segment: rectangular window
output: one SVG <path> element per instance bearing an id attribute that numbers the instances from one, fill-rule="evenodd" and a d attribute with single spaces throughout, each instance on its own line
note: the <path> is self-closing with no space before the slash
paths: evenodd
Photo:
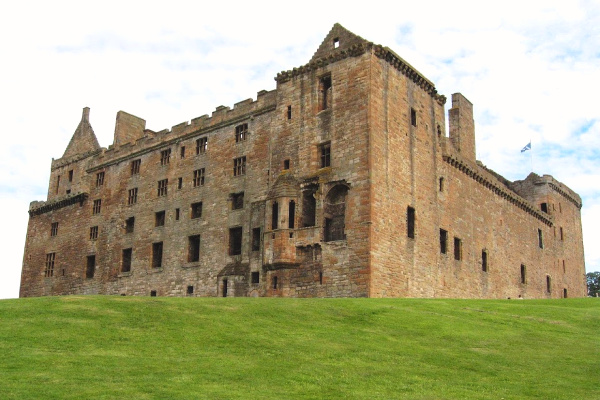
<path id="1" fill-rule="evenodd" d="M 191 219 L 195 219 L 203 217 L 202 216 L 202 202 L 199 202 L 191 204 Z"/>
<path id="2" fill-rule="evenodd" d="M 59 175 L 58 174 L 57 179 L 56 193 L 57 195 L 59 191 L 60 181 L 61 176 Z"/>
<path id="3" fill-rule="evenodd" d="M 100 172 L 96 174 L 96 187 L 99 187 L 103 185 L 104 181 L 105 172 Z"/>
<path id="4" fill-rule="evenodd" d="M 284 164 L 283 169 L 285 170 L 289 170 L 290 168 L 290 161 L 291 160 L 287 159 L 285 161 L 284 159 Z"/>
<path id="5" fill-rule="evenodd" d="M 141 158 L 136 160 L 133 160 L 131 163 L 131 175 L 135 175 L 140 173 Z"/>
<path id="6" fill-rule="evenodd" d="M 155 268 L 161 268 L 162 266 L 163 246 L 163 242 L 152 243 L 152 267 Z"/>
<path id="7" fill-rule="evenodd" d="M 440 252 L 441 254 L 445 254 L 447 253 L 448 239 L 448 233 L 446 230 L 442 229 L 440 229 Z"/>
<path id="8" fill-rule="evenodd" d="M 486 250 L 482 250 L 482 271 L 484 272 L 488 272 L 488 253 Z"/>
<path id="9" fill-rule="evenodd" d="M 190 285 L 188 286 L 187 287 L 187 295 L 192 295 L 194 292 L 194 286 Z"/>
<path id="10" fill-rule="evenodd" d="M 237 193 L 231 194 L 231 208 L 232 210 L 243 209 L 244 205 L 244 192 L 239 192 L 241 193 Z"/>
<path id="11" fill-rule="evenodd" d="M 170 163 L 171 148 L 164 150 L 161 151 L 161 157 L 160 161 L 161 165 L 166 165 Z"/>
<path id="12" fill-rule="evenodd" d="M 55 263 L 55 253 L 48 253 L 46 254 L 45 273 L 45 277 L 52 277 L 53 275 Z"/>
<path id="13" fill-rule="evenodd" d="M 330 167 L 331 165 L 331 144 L 332 143 L 328 142 L 320 145 L 320 168 Z"/>
<path id="14" fill-rule="evenodd" d="M 278 277 L 276 276 L 275 275 L 272 279 L 272 286 L 274 290 L 278 289 Z"/>
<path id="15" fill-rule="evenodd" d="M 327 75 L 320 78 L 319 83 L 319 111 L 325 110 L 330 108 L 332 103 L 332 82 L 331 75 Z"/>
<path id="16" fill-rule="evenodd" d="M 200 169 L 194 170 L 193 175 L 193 186 L 196 187 L 202 186 L 204 185 L 205 175 L 205 170 L 206 169 L 202 168 Z"/>
<path id="17" fill-rule="evenodd" d="M 178 178 L 178 182 L 177 186 L 178 190 L 181 190 L 182 188 L 183 182 L 183 178 L 181 177 Z"/>
<path id="18" fill-rule="evenodd" d="M 127 249 L 123 249 L 122 252 L 121 268 L 121 272 L 130 272 L 131 270 L 132 256 L 132 250 L 133 249 L 129 248 Z"/>
<path id="19" fill-rule="evenodd" d="M 99 232 L 98 226 L 94 226 L 90 227 L 90 240 L 96 240 L 98 237 L 98 230 Z"/>
<path id="20" fill-rule="evenodd" d="M 185 158 L 185 150 L 186 150 L 185 146 L 181 146 L 180 149 L 180 158 Z"/>
<path id="21" fill-rule="evenodd" d="M 251 283 L 254 284 L 258 284 L 260 280 L 260 272 L 256 271 L 258 272 L 251 272 Z"/>
<path id="22" fill-rule="evenodd" d="M 165 179 L 158 181 L 157 188 L 157 194 L 159 197 L 168 195 L 167 194 L 168 184 L 168 179 Z"/>
<path id="23" fill-rule="evenodd" d="M 287 119 L 290 120 L 292 119 L 292 107 L 293 106 L 289 105 L 287 107 Z"/>
<path id="24" fill-rule="evenodd" d="M 541 229 L 538 229 L 538 242 L 539 248 L 543 249 L 544 248 L 543 241 L 543 234 Z"/>
<path id="25" fill-rule="evenodd" d="M 188 236 L 188 262 L 197 262 L 199 261 L 200 249 L 200 235 L 196 235 L 192 236 Z"/>
<path id="26" fill-rule="evenodd" d="M 101 199 L 98 199 L 93 201 L 93 215 L 95 215 L 100 214 L 101 210 Z"/>
<path id="27" fill-rule="evenodd" d="M 560 227 L 559 230 L 560 236 L 560 240 L 563 241 L 564 241 L 564 236 L 563 227 Z"/>
<path id="28" fill-rule="evenodd" d="M 236 142 L 244 141 L 247 139 L 248 129 L 248 125 L 247 123 L 236 126 L 235 133 Z"/>
<path id="29" fill-rule="evenodd" d="M 136 217 L 131 217 L 125 220 L 125 233 L 132 233 L 134 232 L 135 218 Z"/>
<path id="30" fill-rule="evenodd" d="M 546 289 L 547 293 L 551 293 L 551 279 L 550 275 L 547 275 L 546 278 Z"/>
<path id="31" fill-rule="evenodd" d="M 544 213 L 548 213 L 548 208 L 547 203 L 541 203 L 540 208 L 541 206 L 541 211 L 546 212 Z"/>
<path id="32" fill-rule="evenodd" d="M 158 211 L 160 212 L 155 212 L 155 227 L 165 226 L 165 211 Z"/>
<path id="33" fill-rule="evenodd" d="M 246 156 L 245 156 L 234 159 L 233 176 L 238 176 L 245 175 L 246 171 Z"/>
<path id="34" fill-rule="evenodd" d="M 242 227 L 235 227 L 229 229 L 229 255 L 240 255 L 242 250 Z"/>
<path id="35" fill-rule="evenodd" d="M 92 279 L 94 276 L 96 263 L 96 259 L 95 255 L 89 255 L 91 256 L 87 256 L 86 273 L 86 279 Z"/>
<path id="36" fill-rule="evenodd" d="M 138 188 L 133 188 L 128 190 L 128 205 L 132 205 L 136 203 L 137 203 L 137 198 Z"/>
<path id="37" fill-rule="evenodd" d="M 258 227 L 252 229 L 252 251 L 259 251 L 260 249 L 261 233 L 261 229 L 262 228 Z"/>
<path id="38" fill-rule="evenodd" d="M 274 230 L 278 229 L 279 212 L 278 208 L 278 204 L 275 200 L 272 205 L 272 221 L 271 226 L 272 230 Z"/>
<path id="39" fill-rule="evenodd" d="M 57 236 L 58 230 L 58 222 L 55 222 L 51 223 L 51 236 Z"/>
<path id="40" fill-rule="evenodd" d="M 455 260 L 461 260 L 462 258 L 462 242 L 460 238 L 455 237 L 454 240 L 454 256 Z"/>
<path id="41" fill-rule="evenodd" d="M 294 229 L 295 227 L 295 203 L 293 200 L 288 203 L 288 228 L 290 229 Z"/>
<path id="42" fill-rule="evenodd" d="M 407 208 L 407 236 L 414 239 L 415 235 L 415 209 L 409 206 Z"/>
<path id="43" fill-rule="evenodd" d="M 203 137 L 196 140 L 196 155 L 206 153 L 207 149 L 207 137 Z"/>
<path id="44" fill-rule="evenodd" d="M 177 208 L 175 210 L 175 220 L 179 220 L 180 218 L 180 210 L 181 209 Z"/>
<path id="45" fill-rule="evenodd" d="M 417 126 L 417 117 L 416 110 L 412 108 L 411 108 L 410 112 L 411 120 L 411 125 L 415 127 Z"/>
<path id="46" fill-rule="evenodd" d="M 73 170 L 69 170 L 68 173 L 68 181 L 71 182 L 73 181 L 73 172 L 74 172 Z"/>
<path id="47" fill-rule="evenodd" d="M 523 264 L 521 264 L 520 271 L 520 282 L 521 284 L 525 284 L 527 283 L 526 272 L 526 266 Z"/>

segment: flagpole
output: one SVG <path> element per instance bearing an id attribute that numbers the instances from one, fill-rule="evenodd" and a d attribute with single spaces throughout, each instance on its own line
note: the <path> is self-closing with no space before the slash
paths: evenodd
<path id="1" fill-rule="evenodd" d="M 531 172 L 534 172 L 533 165 L 533 151 L 531 146 L 530 151 L 531 168 Z M 531 138 L 530 140 L 530 146 L 531 144 Z"/>

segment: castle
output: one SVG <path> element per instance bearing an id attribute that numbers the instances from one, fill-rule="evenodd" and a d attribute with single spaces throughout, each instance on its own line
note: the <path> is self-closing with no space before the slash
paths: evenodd
<path id="1" fill-rule="evenodd" d="M 580 196 L 549 175 L 530 174 L 525 180 L 510 182 L 476 160 L 473 106 L 461 93 L 452 94 L 448 133 L 444 114 L 445 96 L 438 94 L 435 85 L 387 47 L 368 42 L 336 23 L 307 64 L 276 75 L 276 88 L 229 107 L 218 106 L 211 116 L 204 115 L 159 132 L 146 129 L 145 120 L 121 111 L 117 114 L 113 145 L 101 149 L 90 124 L 88 107 L 62 157 L 52 161 L 47 200 L 31 202 L 20 289 L 20 297 L 75 294 L 185 296 L 551 298 L 586 296 Z"/>

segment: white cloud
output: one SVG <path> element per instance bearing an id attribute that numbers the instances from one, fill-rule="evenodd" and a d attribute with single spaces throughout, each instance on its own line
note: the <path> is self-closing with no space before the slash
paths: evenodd
<path id="1" fill-rule="evenodd" d="M 600 270 L 599 256 L 590 247 L 598 241 L 593 228 L 600 222 L 597 199 L 600 195 L 599 169 L 600 117 L 595 96 L 600 90 L 598 71 L 600 40 L 600 5 L 592 1 L 506 1 L 499 3 L 463 0 L 398 3 L 371 1 L 367 7 L 307 1 L 297 8 L 276 1 L 222 3 L 110 1 L 90 4 L 72 1 L 36 2 L 13 2 L 0 16 L 0 51 L 4 55 L 0 75 L 3 145 L 0 149 L 0 200 L 4 210 L 10 209 L 14 231 L 2 240 L 3 254 L 14 255 L 2 270 L 19 275 L 29 201 L 45 199 L 51 157 L 60 158 L 79 121 L 82 107 L 91 106 L 91 121 L 102 147 L 112 143 L 116 111 L 124 110 L 147 120 L 148 129 L 161 130 L 213 111 L 219 105 L 229 106 L 248 97 L 256 98 L 256 91 L 275 89 L 274 75 L 306 63 L 336 21 L 361 37 L 388 46 L 434 82 L 439 92 L 448 96 L 459 91 L 474 103 L 479 158 L 488 166 L 509 179 L 523 179 L 530 172 L 529 154 L 522 155 L 519 150 L 532 138 L 535 172 L 551 174 L 583 195 L 587 269 Z M 0 276 L 0 298 L 16 294 L 13 280 Z M 580 128 L 591 123 L 586 133 Z"/>

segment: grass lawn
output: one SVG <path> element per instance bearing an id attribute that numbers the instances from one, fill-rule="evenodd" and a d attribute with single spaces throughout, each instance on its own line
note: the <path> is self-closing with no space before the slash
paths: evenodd
<path id="1" fill-rule="evenodd" d="M 600 299 L 530 300 L 320 299 L 115 297 L 109 296 L 68 296 L 0 301 L 0 399 L 433 399 L 600 399 Z"/>

